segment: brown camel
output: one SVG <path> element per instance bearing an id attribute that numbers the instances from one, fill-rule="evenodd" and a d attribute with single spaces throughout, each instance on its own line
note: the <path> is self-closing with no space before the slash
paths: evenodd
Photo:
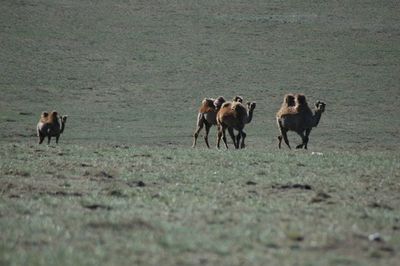
<path id="1" fill-rule="evenodd" d="M 240 102 L 227 102 L 222 105 L 220 110 L 217 114 L 218 133 L 217 142 L 217 148 L 220 149 L 220 142 L 222 137 L 226 148 L 228 149 L 225 130 L 227 129 L 233 141 L 235 148 L 238 149 L 241 138 L 242 140 L 240 147 L 245 149 L 245 142 L 246 134 L 243 130 L 246 124 L 250 123 L 253 117 L 253 112 L 256 106 L 255 102 L 247 102 L 247 108 Z M 239 132 L 235 139 L 233 132 L 234 128 Z"/>
<path id="2" fill-rule="evenodd" d="M 43 112 L 39 121 L 37 125 L 37 133 L 39 140 L 39 144 L 41 144 L 46 136 L 48 139 L 48 144 L 50 144 L 51 137 L 56 137 L 56 142 L 57 144 L 60 136 L 63 132 L 65 128 L 65 124 L 67 119 L 67 116 L 58 116 L 58 114 L 56 111 L 52 111 L 50 114 L 47 112 Z"/>
<path id="3" fill-rule="evenodd" d="M 281 148 L 281 143 L 283 138 L 288 147 L 291 148 L 287 137 L 287 132 L 292 131 L 296 132 L 302 139 L 302 143 L 296 146 L 297 149 L 302 148 L 307 149 L 307 145 L 309 140 L 309 135 L 313 127 L 317 127 L 321 118 L 321 116 L 325 109 L 326 103 L 319 101 L 315 104 L 315 108 L 312 112 L 307 103 L 306 98 L 303 94 L 298 94 L 294 95 L 295 101 L 295 105 L 293 105 L 292 99 L 290 94 L 285 96 L 284 101 L 281 107 L 276 116 L 278 126 L 280 133 L 278 137 L 278 147 Z"/>
<path id="4" fill-rule="evenodd" d="M 200 106 L 197 118 L 197 127 L 195 132 L 193 136 L 194 136 L 192 148 L 196 146 L 198 136 L 203 127 L 205 126 L 205 130 L 206 132 L 204 138 L 206 144 L 208 148 L 210 148 L 208 140 L 208 137 L 210 129 L 213 125 L 217 125 L 216 116 L 222 105 L 226 101 L 223 96 L 219 96 L 219 97 L 215 99 L 211 98 L 207 98 L 203 99 L 201 106 Z M 238 102 L 242 102 L 243 98 L 240 96 L 236 96 L 232 101 Z"/>

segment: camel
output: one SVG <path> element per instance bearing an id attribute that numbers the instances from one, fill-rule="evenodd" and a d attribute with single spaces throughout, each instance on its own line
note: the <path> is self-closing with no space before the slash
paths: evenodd
<path id="1" fill-rule="evenodd" d="M 59 140 L 60 134 L 62 134 L 65 128 L 65 124 L 67 119 L 67 116 L 58 116 L 58 114 L 56 111 L 52 111 L 50 114 L 47 112 L 43 112 L 37 125 L 37 133 L 39 140 L 39 144 L 41 144 L 46 136 L 48 139 L 48 144 L 50 144 L 51 138 L 52 137 L 56 137 L 56 141 L 57 145 Z"/>
<path id="2" fill-rule="evenodd" d="M 194 134 L 194 138 L 192 147 L 194 148 L 196 145 L 198 136 L 204 125 L 206 132 L 204 138 L 206 144 L 208 148 L 210 148 L 208 140 L 208 136 L 210 129 L 213 125 L 217 125 L 216 116 L 221 107 L 226 101 L 223 96 L 219 96 L 219 97 L 215 99 L 211 98 L 207 98 L 203 99 L 201 106 L 200 106 L 197 118 L 197 128 Z M 235 102 L 242 102 L 243 98 L 241 96 L 237 96 L 232 100 Z"/>
<path id="3" fill-rule="evenodd" d="M 228 149 L 225 130 L 227 129 L 233 141 L 235 148 L 238 149 L 239 147 L 240 139 L 242 139 L 240 146 L 240 148 L 245 148 L 245 142 L 246 134 L 243 130 L 246 124 L 251 123 L 253 116 L 253 112 L 256 106 L 255 102 L 247 102 L 247 108 L 240 102 L 227 102 L 222 105 L 220 110 L 217 114 L 218 133 L 217 142 L 217 148 L 220 149 L 220 142 L 222 137 L 226 148 Z M 236 138 L 233 133 L 233 128 L 239 132 Z"/>
<path id="4" fill-rule="evenodd" d="M 293 131 L 297 133 L 302 139 L 302 143 L 296 146 L 296 149 L 302 148 L 307 149 L 307 145 L 309 140 L 309 136 L 311 131 L 313 127 L 317 127 L 320 121 L 322 114 L 325 110 L 326 103 L 319 101 L 316 102 L 314 110 L 311 110 L 308 105 L 305 96 L 301 94 L 293 95 L 289 94 L 285 96 L 284 101 L 280 109 L 276 115 L 277 122 L 280 133 L 278 137 L 278 146 L 280 150 L 281 144 L 283 138 L 290 150 L 291 148 L 287 136 L 287 131 Z M 293 97 L 295 100 L 295 105 L 293 105 Z"/>

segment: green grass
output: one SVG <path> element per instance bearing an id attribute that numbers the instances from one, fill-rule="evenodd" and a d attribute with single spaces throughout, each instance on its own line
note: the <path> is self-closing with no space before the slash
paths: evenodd
<path id="1" fill-rule="evenodd" d="M 400 78 L 400 39 L 397 1 L 207 1 L 93 1 L 5 0 L 0 6 L 0 263 L 6 265 L 320 265 L 396 265 L 399 260 L 400 245 L 399 180 L 400 117 L 397 112 Z M 222 95 L 229 99 L 238 94 L 248 100 L 257 102 L 253 121 L 247 127 L 247 148 L 242 151 L 207 149 L 201 137 L 195 150 L 190 148 L 198 108 L 202 98 Z M 319 126 L 311 132 L 308 151 L 277 150 L 275 115 L 285 94 L 289 92 L 304 92 L 310 104 L 322 99 L 327 105 Z M 41 112 L 53 110 L 70 115 L 59 145 L 38 145 L 34 129 Z M 300 138 L 291 132 L 288 136 L 293 147 L 300 142 Z M 367 236 L 378 232 L 383 241 L 370 241 Z M 210 145 L 215 146 L 216 132 L 215 126 L 210 133 Z"/>
<path id="2" fill-rule="evenodd" d="M 38 0 L 30 2 L 5 1 L 0 7 L 2 28 L 0 85 L 1 93 L 0 125 L 1 141 L 30 141 L 40 111 L 55 109 L 70 116 L 66 140 L 76 143 L 118 142 L 149 145 L 170 143 L 181 146 L 190 145 L 197 110 L 202 98 L 223 95 L 228 98 L 238 94 L 258 103 L 253 122 L 248 128 L 250 134 L 249 143 L 274 148 L 277 131 L 274 116 L 281 103 L 284 94 L 288 92 L 304 92 L 312 105 L 317 99 L 327 102 L 327 110 L 318 129 L 310 136 L 313 147 L 354 148 L 399 148 L 397 139 L 400 121 L 394 103 L 399 96 L 399 62 L 397 1 L 381 3 L 360 1 L 325 3 L 299 3 L 295 1 L 276 1 L 269 3 L 262 1 L 219 3 L 214 1 L 145 3 L 133 1 L 58 1 Z"/>
<path id="3" fill-rule="evenodd" d="M 152 147 L 76 146 L 41 146 L 21 144 L 8 144 L 2 149 L 1 176 L 0 227 L 4 229 L 1 236 L 1 259 L 6 264 L 126 264 L 132 263 L 173 265 L 178 264 L 263 264 L 268 261 L 272 264 L 316 264 L 333 265 L 346 263 L 362 265 L 395 264 L 398 258 L 397 252 L 400 245 L 398 199 L 400 165 L 398 156 L 392 152 L 328 152 L 321 155 L 299 152 L 267 153 L 259 149 L 234 152 L 195 150 L 188 148 L 169 149 Z M 377 232 L 382 236 L 383 242 L 369 241 L 367 236 Z"/>

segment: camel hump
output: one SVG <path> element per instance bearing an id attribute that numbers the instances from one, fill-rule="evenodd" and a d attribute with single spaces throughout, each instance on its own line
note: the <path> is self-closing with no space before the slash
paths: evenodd
<path id="1" fill-rule="evenodd" d="M 283 105 L 290 107 L 291 106 L 295 106 L 295 96 L 292 94 L 287 94 L 284 96 Z"/>
<path id="2" fill-rule="evenodd" d="M 297 106 L 287 106 L 283 108 L 282 108 L 277 112 L 276 117 L 285 117 L 283 116 L 298 114 L 299 112 Z"/>
<path id="3" fill-rule="evenodd" d="M 214 100 L 215 99 L 209 98 L 204 98 L 201 103 L 201 104 L 206 105 L 212 105 Z"/>
<path id="4" fill-rule="evenodd" d="M 48 121 L 51 123 L 58 121 L 58 112 L 54 110 L 50 113 L 50 114 L 48 118 Z"/>
<path id="5" fill-rule="evenodd" d="M 204 98 L 199 109 L 199 113 L 215 112 L 213 111 L 215 111 L 214 100 L 215 99 L 209 98 Z"/>
<path id="6" fill-rule="evenodd" d="M 296 97 L 297 102 L 299 105 L 303 105 L 307 104 L 306 96 L 303 94 L 297 94 Z"/>
<path id="7" fill-rule="evenodd" d="M 233 110 L 240 116 L 247 115 L 247 110 L 245 106 L 239 102 L 234 102 L 232 105 L 232 110 Z"/>
<path id="8" fill-rule="evenodd" d="M 215 108 L 218 110 L 219 109 L 220 109 L 223 104 L 224 103 L 226 102 L 225 98 L 222 96 L 220 96 L 216 98 L 213 103 Z"/>
<path id="9" fill-rule="evenodd" d="M 294 94 L 290 93 L 287 94 L 285 94 L 281 106 L 276 115 L 277 117 L 281 116 L 285 114 L 291 113 L 294 111 L 290 109 L 296 105 L 296 99 Z"/>
<path id="10" fill-rule="evenodd" d="M 48 121 L 49 117 L 49 113 L 45 111 L 44 110 L 41 114 L 40 118 L 40 122 L 45 123 Z"/>
<path id="11" fill-rule="evenodd" d="M 297 94 L 295 98 L 296 105 L 296 109 L 298 112 L 312 114 L 312 112 L 307 102 L 306 97 L 304 94 Z"/>
<path id="12" fill-rule="evenodd" d="M 232 105 L 232 102 L 224 102 L 221 107 L 222 108 L 228 108 L 229 106 L 229 109 Z"/>

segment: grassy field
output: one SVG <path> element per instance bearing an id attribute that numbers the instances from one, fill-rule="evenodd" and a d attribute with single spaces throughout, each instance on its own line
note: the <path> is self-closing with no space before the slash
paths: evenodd
<path id="1" fill-rule="evenodd" d="M 396 113 L 400 95 L 400 21 L 398 1 L 353 0 L 349 1 L 207 1 L 3 0 L 0 8 L 0 265 L 350 265 L 397 265 L 400 258 L 400 116 Z M 190 149 L 199 104 L 203 98 L 222 95 L 229 99 L 238 94 L 257 103 L 252 123 L 246 126 L 247 148 L 241 151 L 206 149 L 203 140 L 199 139 L 197 149 Z M 275 114 L 287 92 L 305 92 L 310 104 L 320 99 L 328 104 L 319 126 L 312 131 L 308 151 L 277 150 Z M 41 111 L 54 109 L 70 116 L 59 145 L 37 145 L 35 127 Z M 211 128 L 210 144 L 215 146 L 216 128 Z M 292 146 L 301 140 L 293 133 L 289 135 Z"/>

